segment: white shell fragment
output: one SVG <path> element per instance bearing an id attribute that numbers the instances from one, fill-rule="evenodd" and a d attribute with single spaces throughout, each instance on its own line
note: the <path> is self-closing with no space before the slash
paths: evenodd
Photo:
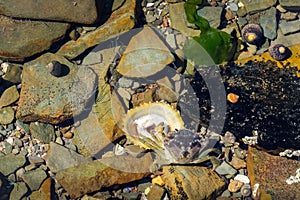
<path id="1" fill-rule="evenodd" d="M 164 140 L 167 133 L 176 129 L 181 129 L 184 127 L 184 123 L 178 111 L 166 103 L 158 102 L 145 104 L 129 110 L 123 122 L 123 128 L 126 135 L 133 143 L 139 146 L 147 149 L 160 150 L 164 150 Z"/>
<path id="2" fill-rule="evenodd" d="M 250 179 L 246 176 L 241 174 L 239 174 L 235 176 L 234 179 L 235 180 L 237 180 L 245 184 L 249 184 L 250 183 Z"/>

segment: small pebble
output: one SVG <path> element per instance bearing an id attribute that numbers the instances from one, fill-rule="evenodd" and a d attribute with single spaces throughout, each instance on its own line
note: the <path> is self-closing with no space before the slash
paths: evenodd
<path id="1" fill-rule="evenodd" d="M 245 175 L 243 175 L 239 174 L 235 176 L 234 179 L 235 180 L 239 181 L 243 183 L 248 184 L 250 183 L 250 179 Z"/>
<path id="2" fill-rule="evenodd" d="M 229 191 L 234 193 L 241 189 L 241 188 L 243 185 L 243 183 L 237 180 L 232 180 L 231 178 L 229 185 L 228 184 L 228 189 Z"/>
<path id="3" fill-rule="evenodd" d="M 232 2 L 233 3 L 229 3 L 229 7 L 231 11 L 235 12 L 239 11 L 237 10 L 239 9 L 237 4 Z"/>

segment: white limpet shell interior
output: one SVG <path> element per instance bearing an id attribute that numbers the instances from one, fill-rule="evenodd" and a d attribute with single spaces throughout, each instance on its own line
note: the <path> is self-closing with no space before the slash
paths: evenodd
<path id="1" fill-rule="evenodd" d="M 159 102 L 153 103 L 147 103 L 129 110 L 123 122 L 123 128 L 129 140 L 130 140 L 135 144 L 147 149 L 160 150 L 164 150 L 164 134 L 165 134 L 176 129 L 184 129 L 184 123 L 180 115 L 179 111 L 174 108 L 167 103 Z M 161 128 L 163 130 L 157 130 Z"/>

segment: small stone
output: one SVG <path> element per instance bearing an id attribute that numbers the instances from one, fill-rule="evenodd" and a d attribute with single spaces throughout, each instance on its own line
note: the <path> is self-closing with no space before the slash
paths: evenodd
<path id="1" fill-rule="evenodd" d="M 237 12 L 238 10 L 239 9 L 237 4 L 233 2 L 230 2 L 229 5 L 230 10 L 234 12 Z"/>
<path id="2" fill-rule="evenodd" d="M 237 173 L 237 170 L 235 169 L 225 161 L 223 161 L 220 166 L 217 167 L 215 171 L 219 174 L 222 175 L 232 175 Z"/>
<path id="3" fill-rule="evenodd" d="M 252 1 L 246 0 L 240 0 L 241 3 L 243 3 L 244 7 L 247 11 L 248 14 L 252 14 L 262 10 L 264 10 L 271 7 L 272 6 L 278 1 L 276 0 L 263 0 L 265 1 L 257 0 L 250 0 Z"/>
<path id="4" fill-rule="evenodd" d="M 10 194 L 10 199 L 13 200 L 22 199 L 23 196 L 27 193 L 28 189 L 25 183 L 23 182 L 16 182 L 18 183 L 14 183 L 14 187 Z"/>
<path id="5" fill-rule="evenodd" d="M 290 21 L 298 19 L 297 18 L 298 13 L 294 12 L 288 12 L 284 13 L 281 13 L 280 18 L 281 20 L 285 20 Z"/>
<path id="6" fill-rule="evenodd" d="M 286 9 L 282 7 L 283 6 L 279 4 L 279 5 L 276 6 L 276 8 L 279 12 L 284 13 L 288 11 Z"/>
<path id="7" fill-rule="evenodd" d="M 39 140 L 40 141 L 44 143 L 48 143 L 54 140 L 55 135 L 54 128 L 51 124 L 42 123 L 38 122 L 34 122 L 30 123 L 30 131 L 34 138 Z"/>
<path id="8" fill-rule="evenodd" d="M 173 34 L 167 34 L 166 38 L 166 42 L 169 44 L 172 49 L 176 49 L 177 48 L 175 39 L 175 35 Z"/>
<path id="9" fill-rule="evenodd" d="M 229 185 L 228 184 L 228 189 L 229 191 L 234 193 L 238 191 L 239 189 L 240 191 L 240 189 L 243 185 L 243 183 L 237 180 L 232 180 L 231 178 Z"/>
<path id="10" fill-rule="evenodd" d="M 237 156 L 233 156 L 231 161 L 229 162 L 231 166 L 232 165 L 235 169 L 239 169 L 246 168 L 246 162 L 242 159 L 238 158 Z"/>
<path id="11" fill-rule="evenodd" d="M 29 187 L 32 191 L 38 190 L 40 187 L 43 181 L 47 178 L 47 173 L 46 175 L 45 171 L 40 168 L 34 170 L 25 172 L 22 176 L 22 178 L 24 181 Z"/>
<path id="12" fill-rule="evenodd" d="M 1 108 L 0 111 L 0 124 L 7 125 L 5 124 L 10 124 L 14 119 L 14 111 L 12 107 L 3 107 L 5 108 Z"/>
<path id="13" fill-rule="evenodd" d="M 57 137 L 55 140 L 55 144 L 56 143 L 60 145 L 64 145 L 64 142 L 61 137 Z"/>
<path id="14" fill-rule="evenodd" d="M 19 64 L 15 64 L 9 63 L 9 66 L 8 64 L 4 77 L 3 75 L 3 79 L 15 84 L 21 83 L 21 77 L 22 69 L 22 65 Z"/>
<path id="15" fill-rule="evenodd" d="M 0 166 L 0 172 L 6 176 L 16 171 L 16 170 L 24 165 L 26 161 L 25 158 L 26 157 L 22 155 L 18 155 L 8 154 L 9 155 L 2 156 L 0 157 L 0 161 L 1 165 Z"/>
<path id="16" fill-rule="evenodd" d="M 63 137 L 67 139 L 71 139 L 73 137 L 73 133 L 70 131 L 66 132 L 64 135 L 63 133 Z"/>
<path id="17" fill-rule="evenodd" d="M 223 8 L 221 7 L 203 7 L 197 11 L 197 14 L 208 20 L 210 26 L 214 28 L 218 28 L 220 26 L 221 22 L 221 14 L 223 10 Z"/>

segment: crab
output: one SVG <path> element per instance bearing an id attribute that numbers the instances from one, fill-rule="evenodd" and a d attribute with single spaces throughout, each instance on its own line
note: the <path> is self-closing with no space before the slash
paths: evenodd
<path id="1" fill-rule="evenodd" d="M 213 171 L 219 166 L 220 162 L 218 158 L 212 154 L 220 155 L 221 151 L 217 148 L 213 148 L 217 142 L 217 139 L 209 138 L 203 136 L 198 133 L 188 129 L 180 129 L 167 133 L 164 140 L 164 145 L 163 151 L 154 151 L 156 154 L 156 159 L 154 163 L 154 169 L 158 170 L 165 165 L 183 165 L 200 164 L 209 161 L 211 162 L 213 166 L 212 169 Z"/>
<path id="2" fill-rule="evenodd" d="M 219 155 L 222 153 L 217 148 L 213 148 L 219 138 L 217 133 L 217 140 L 213 134 L 207 134 L 204 136 L 201 134 L 185 128 L 184 124 L 179 112 L 168 104 L 161 102 L 144 104 L 133 109 L 129 110 L 123 122 L 123 129 L 128 139 L 133 143 L 143 148 L 152 150 L 154 153 L 156 158 L 152 167 L 151 166 L 152 171 L 160 169 L 163 165 L 176 165 L 199 164 L 207 161 L 211 161 L 213 165 L 213 170 L 218 166 L 219 162 L 218 158 L 215 156 L 211 156 L 212 153 Z"/>

